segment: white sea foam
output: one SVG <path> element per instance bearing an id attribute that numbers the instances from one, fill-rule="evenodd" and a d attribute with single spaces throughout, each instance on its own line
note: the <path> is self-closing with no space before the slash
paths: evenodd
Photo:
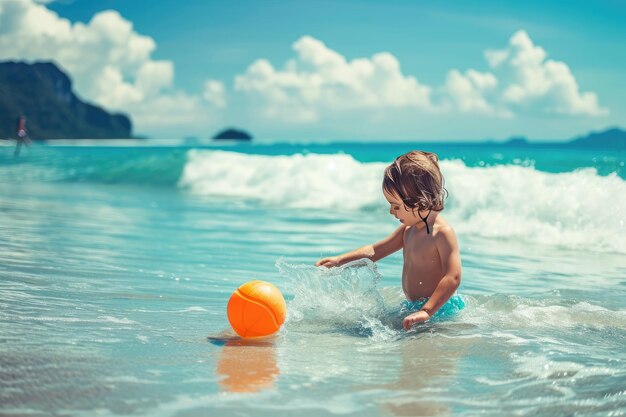
<path id="1" fill-rule="evenodd" d="M 52 322 L 75 323 L 102 323 L 125 324 L 136 324 L 136 322 L 127 318 L 118 318 L 110 316 L 99 316 L 95 319 L 91 318 L 65 317 L 58 317 L 41 316 L 37 317 L 22 317 L 22 319 L 27 320 L 39 321 L 44 322 Z"/>
<path id="2" fill-rule="evenodd" d="M 518 364 L 517 371 L 519 374 L 532 376 L 541 379 L 551 379 L 553 380 L 563 378 L 578 379 L 601 375 L 613 375 L 619 371 L 607 367 L 585 366 L 579 363 L 560 360 L 552 360 L 543 355 L 533 356 L 513 354 L 512 359 Z"/>
<path id="3" fill-rule="evenodd" d="M 136 324 L 136 322 L 127 318 L 118 318 L 110 316 L 99 316 L 98 319 L 103 321 L 104 322 L 118 324 Z"/>
<path id="4" fill-rule="evenodd" d="M 199 306 L 193 306 L 180 310 L 176 311 L 179 312 L 185 313 L 188 312 L 205 312 L 209 310 Z"/>
<path id="5" fill-rule="evenodd" d="M 586 302 L 558 304 L 553 300 L 538 300 L 501 294 L 468 297 L 468 307 L 463 315 L 463 321 L 493 327 L 499 329 L 492 336 L 507 337 L 507 328 L 509 333 L 516 329 L 559 329 L 581 327 L 597 329 L 626 328 L 626 310 L 612 310 Z M 511 341 L 516 344 L 521 344 L 521 340 L 516 339 Z"/>
<path id="6" fill-rule="evenodd" d="M 307 155 L 279 156 L 247 155 L 239 153 L 220 151 L 191 150 L 179 183 L 181 187 L 187 188 L 193 193 L 210 196 L 218 196 L 257 200 L 270 204 L 298 208 L 332 209 L 336 208 L 354 210 L 381 205 L 381 179 L 385 164 L 381 163 L 362 164 L 346 154 L 325 155 L 311 154 Z"/>
<path id="7" fill-rule="evenodd" d="M 626 182 L 616 175 L 601 176 L 593 169 L 583 169 L 572 172 L 555 174 L 538 171 L 531 167 L 511 166 L 506 165 L 482 168 L 469 168 L 459 161 L 444 161 L 442 165 L 449 192 L 449 220 L 454 222 L 458 232 L 493 238 L 519 239 L 525 241 L 544 244 L 554 244 L 569 248 L 586 249 L 622 253 L 626 253 Z"/>
<path id="8" fill-rule="evenodd" d="M 626 253 L 626 181 L 613 174 L 601 177 L 594 169 L 583 169 L 566 173 L 547 173 L 528 166 L 506 165 L 486 167 L 468 167 L 460 160 L 442 160 L 441 165 L 449 195 L 444 214 L 458 232 L 490 238 L 514 239 L 526 242 L 561 246 L 567 248 Z M 321 155 L 316 154 L 284 156 L 247 155 L 233 152 L 205 150 L 190 150 L 178 185 L 193 193 L 211 197 L 225 197 L 259 201 L 264 204 L 292 208 L 358 210 L 375 208 L 384 210 L 386 202 L 381 193 L 381 181 L 385 163 L 362 163 L 345 154 Z"/>

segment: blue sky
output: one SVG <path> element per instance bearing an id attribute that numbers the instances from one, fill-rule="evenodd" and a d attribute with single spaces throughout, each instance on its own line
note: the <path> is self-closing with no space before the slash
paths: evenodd
<path id="1" fill-rule="evenodd" d="M 565 139 L 594 130 L 623 125 L 626 108 L 624 93 L 626 54 L 622 39 L 626 39 L 626 3 L 615 1 L 556 1 L 552 2 L 456 1 L 438 2 L 406 1 L 203 1 L 83 0 L 36 3 L 32 0 L 0 0 L 32 7 L 46 7 L 51 14 L 42 21 L 58 39 L 52 48 L 5 50 L 0 58 L 54 59 L 74 77 L 78 94 L 109 109 L 129 112 L 135 123 L 137 133 L 154 137 L 209 136 L 223 127 L 232 125 L 247 129 L 262 140 L 455 140 L 502 139 L 521 134 L 535 140 Z M 124 30 L 142 46 L 124 52 L 122 40 L 110 40 Z M 64 49 L 84 49 L 91 65 L 90 70 Z M 0 25 L 0 43 L 13 35 Z M 119 54 L 137 55 L 133 62 L 123 62 Z M 96 62 L 95 54 L 111 58 L 111 62 Z M 489 51 L 499 51 L 492 60 L 485 58 Z M 35 37 L 28 45 L 40 44 Z M 107 74 L 95 71 L 107 67 Z M 62 25 L 71 27 L 66 35 Z"/>

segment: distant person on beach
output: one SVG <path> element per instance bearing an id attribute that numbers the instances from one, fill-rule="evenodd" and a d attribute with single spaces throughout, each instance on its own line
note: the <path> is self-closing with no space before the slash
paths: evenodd
<path id="1" fill-rule="evenodd" d="M 399 157 L 385 169 L 382 187 L 383 194 L 390 206 L 390 214 L 400 221 L 401 225 L 386 238 L 376 243 L 336 256 L 324 258 L 317 261 L 316 266 L 335 267 L 357 259 L 368 258 L 375 262 L 403 248 L 403 259 L 402 287 L 407 300 L 402 304 L 403 328 L 408 331 L 413 325 L 427 321 L 436 315 L 440 317 L 450 316 L 461 310 L 465 305 L 462 298 L 455 293 L 460 284 L 462 271 L 459 247 L 454 230 L 440 214 L 444 207 L 444 200 L 447 194 L 436 154 L 422 151 L 412 151 Z"/>
<path id="2" fill-rule="evenodd" d="M 14 153 L 14 157 L 19 157 L 22 144 L 29 146 L 31 142 L 26 129 L 26 116 L 22 116 L 18 119 L 17 128 L 17 132 L 16 145 Z"/>

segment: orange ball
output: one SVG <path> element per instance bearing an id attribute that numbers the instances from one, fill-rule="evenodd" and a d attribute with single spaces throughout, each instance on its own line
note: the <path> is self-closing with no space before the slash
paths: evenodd
<path id="1" fill-rule="evenodd" d="M 238 335 L 242 337 L 258 337 L 271 335 L 277 331 L 284 322 L 286 314 L 286 304 L 283 295 L 277 287 L 270 283 L 258 280 L 254 280 L 244 284 L 237 289 L 232 295 L 228 303 L 227 310 L 227 314 L 230 324 Z"/>

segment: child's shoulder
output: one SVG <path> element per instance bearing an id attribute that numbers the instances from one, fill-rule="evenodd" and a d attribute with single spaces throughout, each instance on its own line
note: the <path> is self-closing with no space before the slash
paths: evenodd
<path id="1" fill-rule="evenodd" d="M 438 214 L 433 228 L 433 237 L 436 237 L 440 235 L 443 237 L 450 236 L 456 236 L 453 228 L 447 221 L 444 217 Z"/>
<path id="2" fill-rule="evenodd" d="M 451 253 L 454 249 L 458 247 L 458 243 L 455 231 L 451 225 L 441 217 L 438 216 L 437 222 L 433 233 L 434 243 L 437 247 L 440 252 Z"/>

